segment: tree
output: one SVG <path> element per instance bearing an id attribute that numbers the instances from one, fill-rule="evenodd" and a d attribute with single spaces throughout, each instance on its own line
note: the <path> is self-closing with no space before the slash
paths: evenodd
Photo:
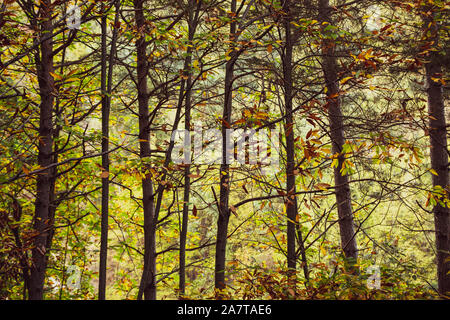
<path id="1" fill-rule="evenodd" d="M 53 30 L 51 15 L 52 7 L 51 1 L 47 1 L 42 2 L 38 12 L 39 21 L 40 36 L 38 40 L 40 43 L 40 54 L 36 53 L 35 58 L 36 67 L 38 71 L 38 76 L 41 100 L 40 107 L 40 121 L 39 134 L 40 138 L 39 147 L 38 163 L 40 167 L 45 168 L 49 167 L 53 162 L 53 124 L 54 98 L 53 94 L 54 88 L 54 80 L 52 74 L 54 72 L 53 59 L 53 40 L 52 36 Z M 32 300 L 41 300 L 43 297 L 43 291 L 45 274 L 47 263 L 46 253 L 48 249 L 48 235 L 51 227 L 50 223 L 52 220 L 51 213 L 52 199 L 54 199 L 51 187 L 53 183 L 52 169 L 47 169 L 36 178 L 36 204 L 34 228 L 37 234 L 34 241 L 34 248 L 32 251 L 32 266 L 30 276 L 29 298 Z"/>
<path id="2" fill-rule="evenodd" d="M 297 255 L 296 244 L 297 236 L 302 256 L 302 262 L 305 279 L 309 278 L 306 258 L 301 230 L 297 232 L 298 228 L 296 227 L 298 210 L 297 201 L 296 176 L 295 145 L 294 120 L 293 113 L 293 103 L 295 96 L 294 90 L 293 69 L 293 60 L 294 38 L 291 30 L 292 22 L 294 19 L 292 7 L 293 5 L 289 0 L 285 0 L 283 6 L 283 24 L 285 35 L 285 39 L 284 50 L 282 55 L 283 75 L 284 102 L 285 114 L 286 160 L 286 197 L 285 201 L 286 205 L 287 221 L 287 266 L 289 270 L 295 274 Z"/>
<path id="3" fill-rule="evenodd" d="M 225 271 L 226 251 L 228 226 L 231 212 L 229 205 L 229 197 L 231 181 L 229 167 L 229 147 L 227 141 L 227 131 L 230 127 L 232 112 L 232 101 L 234 73 L 234 69 L 238 54 L 235 49 L 231 48 L 230 58 L 225 67 L 225 83 L 223 112 L 221 121 L 222 145 L 222 160 L 219 173 L 220 179 L 220 187 L 218 209 L 217 229 L 215 271 L 215 288 L 220 290 L 225 288 L 226 284 L 225 279 Z M 237 23 L 234 18 L 237 13 L 237 0 L 231 0 L 230 9 L 232 20 L 230 24 L 230 43 L 234 43 L 237 39 Z"/>
<path id="4" fill-rule="evenodd" d="M 186 56 L 183 73 L 183 77 L 187 77 L 186 84 L 186 88 L 185 92 L 180 90 L 180 100 L 185 99 L 185 112 L 184 116 L 185 124 L 185 134 L 190 135 L 191 127 L 191 112 L 192 106 L 191 95 L 193 83 L 192 78 L 192 66 L 193 42 L 197 27 L 199 23 L 199 15 L 202 4 L 201 0 L 197 1 L 196 6 L 194 6 L 194 1 L 190 0 L 187 4 L 188 10 L 187 8 L 188 38 Z M 184 184 L 183 203 L 182 222 L 180 234 L 180 249 L 179 258 L 180 262 L 179 273 L 179 293 L 181 297 L 186 294 L 186 278 L 186 244 L 189 216 L 189 210 L 191 175 L 190 165 L 186 163 L 184 170 Z M 190 142 L 190 136 L 185 137 L 185 142 Z M 191 159 L 186 159 L 189 164 Z"/>
<path id="5" fill-rule="evenodd" d="M 441 296 L 448 298 L 450 297 L 450 228 L 449 217 L 450 213 L 448 205 L 449 167 L 447 141 L 447 128 L 442 83 L 443 73 L 439 48 L 440 42 L 439 31 L 440 27 L 436 19 L 435 8 L 425 5 L 421 10 L 421 14 L 423 21 L 424 42 L 421 49 L 425 56 L 426 61 L 425 66 L 426 88 L 428 103 L 429 130 L 431 166 L 435 173 L 432 178 L 433 185 L 433 189 L 438 192 L 439 201 L 434 205 L 433 210 L 435 225 L 438 283 L 438 289 Z"/>
<path id="6" fill-rule="evenodd" d="M 104 4 L 102 2 L 102 14 L 101 23 L 102 35 L 101 66 L 102 122 L 102 210 L 101 233 L 100 263 L 99 266 L 99 293 L 98 291 L 99 300 L 105 300 L 106 292 L 107 253 L 108 249 L 108 231 L 109 225 L 108 221 L 109 215 L 109 162 L 109 118 L 111 106 L 111 100 L 114 62 L 118 32 L 118 28 L 120 9 L 120 1 L 116 1 L 115 6 L 116 11 L 115 16 L 113 34 L 110 46 L 109 59 L 109 63 L 107 64 L 108 60 L 107 47 L 107 12 Z"/>
<path id="7" fill-rule="evenodd" d="M 144 0 L 135 0 L 134 3 L 136 29 L 139 35 L 136 41 L 137 59 L 137 81 L 139 124 L 139 134 L 140 156 L 144 162 L 151 156 L 150 143 L 150 127 L 148 103 L 149 98 L 148 94 L 147 83 L 148 64 L 147 55 L 147 42 L 145 39 L 145 34 L 146 26 L 144 14 Z M 151 274 L 152 276 L 148 283 L 143 276 L 141 282 L 140 297 L 144 293 L 146 299 L 156 299 L 156 288 L 155 277 L 156 269 L 155 234 L 152 227 L 155 214 L 153 184 L 151 174 L 145 165 L 143 169 L 144 178 L 142 179 L 144 220 L 144 269 L 143 274 Z"/>
<path id="8" fill-rule="evenodd" d="M 235 68 L 240 56 L 249 48 L 251 48 L 251 42 L 242 40 L 244 31 L 257 21 L 264 22 L 265 12 L 261 13 L 256 10 L 252 10 L 254 7 L 254 1 L 242 1 L 238 8 L 236 0 L 231 0 L 230 5 L 230 9 L 227 13 L 226 21 L 229 22 L 229 32 L 228 36 L 229 48 L 226 54 L 226 58 L 224 84 L 224 98 L 221 122 L 222 149 L 221 164 L 219 174 L 220 187 L 219 191 L 218 207 L 217 232 L 215 254 L 215 289 L 218 289 L 218 297 L 222 297 L 220 291 L 226 288 L 225 273 L 226 253 L 228 233 L 228 228 L 231 212 L 235 213 L 229 203 L 231 186 L 232 183 L 230 171 L 230 164 L 233 155 L 231 150 L 234 150 L 228 135 L 228 130 L 232 128 L 233 96 L 237 75 L 235 75 Z M 272 29 L 274 25 L 271 25 L 255 35 L 253 40 L 257 41 L 264 38 Z"/>
<path id="9" fill-rule="evenodd" d="M 330 128 L 330 135 L 332 142 L 332 152 L 338 163 L 334 170 L 334 175 L 336 202 L 338 211 L 341 245 L 346 258 L 352 259 L 352 264 L 356 263 L 358 253 L 356 241 L 354 227 L 350 188 L 348 175 L 343 173 L 343 164 L 345 160 L 345 155 L 343 151 L 343 147 L 345 142 L 343 116 L 340 105 L 340 94 L 338 73 L 335 52 L 336 45 L 329 32 L 325 31 L 327 26 L 331 25 L 332 21 L 331 19 L 332 11 L 328 0 L 319 0 L 319 16 L 323 26 L 324 39 L 322 46 L 322 65 L 327 91 L 327 106 Z"/>

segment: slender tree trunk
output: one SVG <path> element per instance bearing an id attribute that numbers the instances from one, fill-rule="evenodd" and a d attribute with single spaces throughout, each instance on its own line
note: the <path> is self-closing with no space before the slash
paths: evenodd
<path id="1" fill-rule="evenodd" d="M 432 80 L 442 78 L 442 68 L 439 58 L 439 51 L 430 51 L 427 58 L 428 62 L 425 65 L 428 103 L 429 125 L 431 166 L 437 174 L 432 176 L 433 188 L 439 187 L 446 191 L 444 197 L 448 197 L 449 191 L 449 168 L 446 125 L 445 110 L 442 83 L 438 80 Z M 435 227 L 435 239 L 437 255 L 438 291 L 445 299 L 450 299 L 450 235 L 449 208 L 438 203 L 433 208 Z M 430 32 L 429 40 L 432 46 L 437 46 L 439 38 L 437 25 L 432 16 L 426 15 L 424 19 L 425 32 Z"/>
<path id="2" fill-rule="evenodd" d="M 285 127 L 286 149 L 286 201 L 285 199 L 287 218 L 287 263 L 291 284 L 295 292 L 296 283 L 295 279 L 297 256 L 296 244 L 298 241 L 302 262 L 302 267 L 305 279 L 309 280 L 309 274 L 301 229 L 297 222 L 298 207 L 296 194 L 295 155 L 295 141 L 293 111 L 293 100 L 294 96 L 293 83 L 293 56 L 294 42 L 291 27 L 292 15 L 291 4 L 291 0 L 285 0 L 283 10 L 286 15 L 283 20 L 283 24 L 285 36 L 285 43 L 282 57 L 284 98 L 285 108 Z"/>
<path id="3" fill-rule="evenodd" d="M 165 183 L 159 183 L 154 193 L 150 173 L 146 172 L 146 177 L 143 182 L 144 214 L 144 268 L 139 288 L 138 296 L 138 300 L 142 299 L 143 294 L 146 300 L 156 300 L 156 260 L 157 256 L 156 249 L 156 233 L 158 225 L 158 219 L 164 194 L 166 188 Z M 150 138 L 150 125 L 148 107 L 148 98 L 146 78 L 148 69 L 146 53 L 146 43 L 142 36 L 137 39 L 138 73 L 138 99 L 140 119 L 140 126 L 143 130 L 139 136 L 141 143 L 146 141 L 145 145 L 141 145 L 141 158 L 149 158 L 151 153 L 149 140 Z M 145 33 L 146 26 L 143 13 L 143 0 L 135 0 L 136 21 L 137 29 Z M 167 178 L 167 169 L 170 163 L 175 142 L 172 138 L 165 153 L 165 159 L 162 168 L 161 182 Z M 172 136 L 177 129 L 181 119 L 182 104 L 183 100 L 179 99 L 176 113 L 172 128 Z M 186 84 L 186 80 L 182 79 L 180 87 L 180 92 L 184 92 Z M 176 21 L 170 25 L 175 26 Z M 156 204 L 154 200 L 156 196 Z"/>
<path id="4" fill-rule="evenodd" d="M 102 98 L 101 102 L 102 106 L 102 186 L 101 215 L 101 229 L 100 252 L 99 275 L 98 298 L 100 300 L 105 300 L 106 288 L 107 249 L 108 236 L 109 196 L 109 157 L 108 153 L 109 145 L 109 112 L 110 114 L 109 98 L 106 91 L 107 81 L 107 15 L 105 11 L 105 6 L 102 2 L 101 34 L 102 32 L 101 40 L 102 44 L 101 53 L 101 90 Z"/>
<path id="5" fill-rule="evenodd" d="M 108 221 L 109 215 L 109 130 L 109 123 L 111 103 L 112 81 L 114 62 L 118 32 L 117 28 L 119 17 L 120 1 L 116 1 L 116 7 L 115 20 L 109 56 L 109 62 L 107 65 L 107 15 L 103 4 L 103 13 L 101 21 L 102 36 L 101 71 L 102 114 L 102 199 L 101 234 L 100 256 L 99 271 L 98 300 L 105 300 L 106 292 L 107 264 L 108 238 L 108 231 L 109 225 Z"/>
<path id="6" fill-rule="evenodd" d="M 183 202 L 182 221 L 180 235 L 180 245 L 179 258 L 180 262 L 179 271 L 179 295 L 184 296 L 186 292 L 185 288 L 186 284 L 186 245 L 189 215 L 190 187 L 191 182 L 190 177 L 190 165 L 185 163 L 184 176 L 184 187 Z M 190 100 L 190 93 L 186 95 L 185 114 L 185 128 L 186 132 L 190 132 L 190 125 L 191 121 L 190 110 L 191 105 Z M 192 76 L 188 75 L 189 78 L 187 82 L 188 87 L 192 86 L 191 85 L 191 77 Z"/>
<path id="7" fill-rule="evenodd" d="M 217 233 L 215 259 L 215 288 L 221 290 L 226 287 L 225 276 L 226 250 L 228 226 L 230 216 L 229 201 L 230 187 L 229 156 L 227 138 L 227 131 L 230 127 L 231 121 L 234 70 L 236 59 L 234 49 L 230 54 L 231 59 L 226 63 L 225 79 L 224 106 L 222 120 L 222 162 L 220 168 L 220 197 L 218 207 L 219 209 L 217 225 Z M 231 41 L 233 43 L 236 32 L 236 22 L 230 22 L 230 35 Z M 236 14 L 236 0 L 231 0 L 231 13 Z"/>
<path id="8" fill-rule="evenodd" d="M 53 94 L 54 88 L 54 80 L 51 74 L 54 72 L 53 61 L 53 41 L 51 36 L 53 31 L 51 16 L 51 0 L 43 0 L 38 14 L 41 19 L 40 37 L 41 41 L 40 50 L 40 56 L 36 54 L 37 62 L 36 60 L 39 86 L 41 100 L 39 112 L 40 123 L 39 128 L 38 157 L 38 164 L 43 168 L 47 167 L 52 164 L 53 158 L 53 122 L 52 118 L 53 112 L 54 98 Z M 51 169 L 47 169 L 40 173 L 37 177 L 34 228 L 36 233 L 34 240 L 34 246 L 32 250 L 32 263 L 30 276 L 29 297 L 30 300 L 39 300 L 43 299 L 43 291 L 47 261 L 46 257 L 48 233 L 50 228 L 50 210 L 52 195 L 52 182 Z"/>
<path id="9" fill-rule="evenodd" d="M 283 81 L 284 91 L 285 113 L 285 119 L 286 123 L 285 127 L 286 145 L 286 188 L 287 236 L 287 262 L 288 268 L 295 273 L 296 267 L 296 226 L 295 226 L 297 211 L 297 200 L 295 194 L 296 190 L 294 169 L 295 165 L 295 157 L 294 126 L 292 110 L 293 100 L 292 66 L 293 44 L 291 31 L 290 14 L 290 1 L 286 0 L 284 4 L 284 11 L 286 16 L 283 22 L 285 33 L 285 43 L 283 55 Z"/>
<path id="10" fill-rule="evenodd" d="M 231 0 L 230 15 L 234 18 L 230 23 L 230 42 L 229 59 L 226 64 L 225 69 L 225 79 L 224 104 L 221 127 L 222 141 L 222 162 L 220 168 L 220 195 L 218 201 L 218 209 L 217 231 L 215 253 L 215 288 L 222 291 L 226 286 L 225 275 L 227 236 L 228 238 L 228 227 L 230 216 L 229 198 L 230 194 L 230 184 L 231 186 L 229 165 L 231 152 L 230 152 L 227 139 L 227 129 L 230 129 L 231 124 L 232 106 L 232 99 L 235 65 L 242 51 L 237 50 L 234 44 L 238 39 L 243 29 L 243 25 L 238 25 L 235 19 L 237 12 L 237 0 Z M 254 2 L 249 2 L 244 12 L 240 18 L 241 22 L 245 19 L 248 11 Z M 272 29 L 268 28 L 255 39 L 260 39 Z M 244 5 L 245 1 L 240 3 L 240 8 Z M 222 298 L 219 292 L 218 298 Z"/>
<path id="11" fill-rule="evenodd" d="M 144 34 L 145 30 L 145 20 L 143 12 L 143 6 L 144 0 L 134 0 L 134 4 L 136 25 L 139 35 L 136 41 L 137 55 L 137 80 L 138 100 L 140 157 L 142 160 L 150 158 L 151 154 L 150 143 L 150 131 L 147 84 L 148 63 L 147 60 L 147 47 Z M 142 181 L 143 197 L 144 225 L 144 267 L 143 274 L 151 276 L 148 278 L 143 276 L 141 280 L 141 289 L 137 299 L 141 299 L 143 293 L 146 300 L 156 300 L 156 259 L 155 236 L 152 226 L 155 214 L 154 202 L 153 183 L 148 168 L 144 167 L 144 172 L 145 177 Z"/>
<path id="12" fill-rule="evenodd" d="M 180 92 L 181 98 L 185 97 L 185 132 L 188 135 L 191 129 L 191 111 L 192 73 L 192 43 L 196 30 L 200 8 L 203 1 L 197 1 L 197 9 L 194 13 L 194 0 L 190 0 L 188 4 L 189 8 L 188 27 L 188 45 L 187 54 L 184 67 L 184 73 L 187 78 L 186 83 L 186 92 Z M 179 273 L 179 292 L 180 296 L 184 296 L 186 292 L 186 244 L 189 215 L 190 187 L 191 182 L 190 177 L 190 165 L 185 164 L 184 175 L 184 186 L 183 203 L 182 222 L 180 234 L 180 245 L 179 258 L 180 262 Z M 190 142 L 190 136 L 188 136 L 184 140 Z M 189 159 L 185 159 L 185 161 L 190 161 L 190 157 Z"/>
<path id="13" fill-rule="evenodd" d="M 343 117 L 340 105 L 338 77 L 335 53 L 335 42 L 329 38 L 325 36 L 322 45 L 322 65 L 327 91 L 327 103 L 330 131 L 330 135 L 332 142 L 332 150 L 333 154 L 339 154 L 338 158 L 339 164 L 334 170 L 335 192 L 338 212 L 341 243 L 342 248 L 345 256 L 352 265 L 356 263 L 357 255 L 357 245 L 355 237 L 353 215 L 351 201 L 351 195 L 348 176 L 341 173 L 342 165 L 346 157 L 342 153 L 343 146 L 345 142 L 344 131 Z M 322 23 L 326 22 L 331 23 L 331 8 L 329 5 L 329 0 L 319 0 L 319 15 Z"/>
<path id="14" fill-rule="evenodd" d="M 57 208 L 60 202 L 56 197 L 56 181 L 58 174 L 58 167 L 54 166 L 51 170 L 51 190 L 50 194 L 51 196 L 50 200 L 49 217 L 50 226 L 47 238 L 46 248 L 48 253 L 51 249 L 53 240 L 55 232 L 54 225 L 55 217 Z M 53 155 L 53 163 L 58 163 L 59 159 L 59 153 L 63 150 L 59 149 L 58 143 L 56 143 L 59 139 L 62 128 L 60 124 L 56 124 L 53 131 L 53 139 L 55 142 L 54 148 Z M 58 94 L 56 96 L 54 106 L 54 114 L 56 118 L 60 118 L 63 112 L 60 106 L 60 98 Z M 59 70 L 60 74 L 64 74 L 64 63 L 66 56 L 66 48 L 62 50 L 61 65 Z M 58 93 L 62 84 L 63 83 L 55 84 L 55 92 Z M 65 40 L 65 35 L 63 32 L 63 43 Z M 47 263 L 48 261 L 49 255 L 46 255 Z M 67 10 L 66 5 L 63 11 Z"/>

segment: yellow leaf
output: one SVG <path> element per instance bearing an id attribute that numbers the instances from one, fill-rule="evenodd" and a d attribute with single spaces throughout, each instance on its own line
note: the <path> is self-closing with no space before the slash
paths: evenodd
<path id="1" fill-rule="evenodd" d="M 263 120 L 268 118 L 268 117 L 267 113 L 263 112 L 257 112 L 255 116 L 256 119 L 261 119 Z"/>
<path id="2" fill-rule="evenodd" d="M 371 49 L 367 50 L 367 51 L 364 56 L 365 59 L 367 60 L 371 58 L 376 57 L 370 53 L 372 53 L 372 49 Z"/>
<path id="3" fill-rule="evenodd" d="M 347 82 L 354 77 L 346 77 L 344 78 L 340 81 L 341 84 L 345 84 Z"/>
<path id="4" fill-rule="evenodd" d="M 337 168 L 339 164 L 339 160 L 336 158 L 334 159 L 333 160 L 331 166 L 334 167 L 336 167 Z"/>

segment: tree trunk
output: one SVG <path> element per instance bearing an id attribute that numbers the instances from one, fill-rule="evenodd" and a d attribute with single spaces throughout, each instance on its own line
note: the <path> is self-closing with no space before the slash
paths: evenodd
<path id="1" fill-rule="evenodd" d="M 185 100 L 185 131 L 188 136 L 191 129 L 191 111 L 192 73 L 192 46 L 191 44 L 194 38 L 198 21 L 199 12 L 202 1 L 197 1 L 197 9 L 194 13 L 194 0 L 189 0 L 188 35 L 188 45 L 184 68 L 184 73 L 187 78 L 186 83 L 186 93 L 180 92 L 181 98 L 184 96 Z M 184 176 L 184 185 L 183 204 L 182 221 L 180 235 L 180 245 L 179 258 L 180 262 L 179 271 L 179 295 L 184 296 L 186 292 L 185 288 L 186 282 L 186 244 L 189 214 L 190 186 L 190 163 L 185 163 Z M 185 138 L 185 142 L 190 140 L 189 136 Z M 190 158 L 185 160 L 190 161 Z"/>
<path id="2" fill-rule="evenodd" d="M 284 6 L 284 11 L 286 15 L 284 20 L 285 38 L 285 44 L 283 56 L 283 80 L 284 92 L 285 114 L 286 160 L 286 192 L 287 232 L 287 265 L 289 270 L 295 272 L 296 268 L 296 230 L 297 200 L 295 194 L 296 190 L 294 169 L 295 165 L 295 150 L 293 112 L 293 91 L 292 66 L 293 44 L 291 31 L 290 10 L 290 1 L 286 0 Z"/>
<path id="3" fill-rule="evenodd" d="M 186 261 L 186 244 L 188 224 L 189 214 L 190 186 L 191 182 L 190 177 L 190 164 L 185 164 L 184 173 L 184 189 L 183 200 L 182 221 L 180 233 L 180 246 L 179 257 L 180 261 L 179 272 L 179 292 L 180 296 L 184 296 L 185 294 Z M 186 134 L 189 134 L 190 130 L 191 120 L 191 88 L 190 90 L 192 84 L 191 73 L 189 70 L 187 76 L 187 87 L 185 107 L 185 126 Z M 190 70 L 191 65 L 190 58 L 188 58 L 189 62 L 186 63 Z M 188 49 L 188 56 L 190 55 L 189 51 L 192 51 Z"/>
<path id="4" fill-rule="evenodd" d="M 283 24 L 285 35 L 285 44 L 282 58 L 283 70 L 284 104 L 285 102 L 285 127 L 286 149 L 286 199 L 285 199 L 287 218 L 287 266 L 289 271 L 290 281 L 295 293 L 296 282 L 295 278 L 297 257 L 296 242 L 298 242 L 302 261 L 302 267 L 305 279 L 309 279 L 309 274 L 301 229 L 296 220 L 298 211 L 298 207 L 296 194 L 295 155 L 295 141 L 293 111 L 293 100 L 294 96 L 293 81 L 293 56 L 294 42 L 291 29 L 292 13 L 290 0 L 285 0 L 283 12 L 287 15 L 284 18 Z"/>
<path id="5" fill-rule="evenodd" d="M 325 35 L 324 39 L 322 43 L 322 65 L 327 91 L 327 105 L 330 129 L 330 135 L 332 142 L 332 151 L 334 155 L 338 154 L 338 165 L 334 170 L 335 192 L 338 212 L 341 243 L 342 248 L 345 256 L 351 265 L 356 264 L 357 254 L 357 245 L 355 237 L 353 215 L 351 201 L 351 195 L 348 176 L 341 173 L 342 165 L 346 157 L 342 153 L 343 146 L 345 142 L 344 131 L 343 117 L 340 105 L 338 77 L 335 53 L 335 42 Z M 319 14 L 321 22 L 325 22 L 332 23 L 331 14 L 331 9 L 329 5 L 329 0 L 320 0 L 319 7 Z M 325 34 L 327 31 L 321 31 Z"/>
<path id="6" fill-rule="evenodd" d="M 101 74 L 102 110 L 102 188 L 102 203 L 101 207 L 102 211 L 101 222 L 101 241 L 100 252 L 99 277 L 98 300 L 105 300 L 106 292 L 107 264 L 108 238 L 108 231 L 109 225 L 108 221 L 109 215 L 109 120 L 111 104 L 112 82 L 114 58 L 116 52 L 117 30 L 119 16 L 120 2 L 116 1 L 115 9 L 116 8 L 114 28 L 111 43 L 111 47 L 109 55 L 109 63 L 107 68 L 107 15 L 104 10 L 101 22 L 102 35 Z"/>
<path id="7" fill-rule="evenodd" d="M 158 225 L 158 219 L 166 186 L 165 182 L 167 177 L 167 169 L 171 160 L 171 156 L 175 143 L 172 138 L 167 149 L 166 149 L 164 162 L 162 166 L 162 174 L 157 189 L 153 193 L 153 186 L 150 172 L 145 172 L 146 177 L 143 181 L 144 225 L 144 268 L 139 288 L 138 296 L 138 300 L 142 299 L 143 293 L 146 300 L 156 300 L 156 260 L 157 256 L 156 249 L 156 233 Z M 150 124 L 148 106 L 148 97 L 146 79 L 148 68 L 146 49 L 147 46 L 144 37 L 139 37 L 137 41 L 138 77 L 138 98 L 140 121 L 140 132 L 139 139 L 141 143 L 141 159 L 149 158 L 151 154 L 150 145 Z M 143 0 L 135 0 L 135 7 L 136 23 L 138 31 L 145 34 L 146 30 L 146 26 L 143 13 Z M 172 128 L 172 137 L 181 119 L 182 98 L 179 98 L 177 109 Z M 180 92 L 184 93 L 184 89 L 187 82 L 183 79 L 180 85 Z M 171 27 L 175 26 L 174 22 Z M 156 196 L 156 204 L 154 200 Z"/>
<path id="8" fill-rule="evenodd" d="M 445 109 L 443 97 L 443 90 L 441 81 L 432 79 L 440 79 L 442 76 L 442 67 L 439 61 L 439 51 L 430 51 L 426 59 L 429 61 L 425 65 L 427 90 L 429 122 L 430 147 L 431 166 L 437 174 L 432 176 L 433 188 L 439 187 L 446 191 L 444 196 L 448 198 L 449 190 L 449 167 L 447 143 Z M 433 208 L 435 227 L 435 239 L 437 255 L 438 291 L 445 298 L 450 299 L 450 253 L 449 208 L 438 203 Z M 430 37 L 427 41 L 432 41 L 431 45 L 436 47 L 439 40 L 438 29 L 435 21 L 432 16 L 426 15 L 424 19 L 425 32 L 430 32 Z"/>
<path id="9" fill-rule="evenodd" d="M 138 100 L 140 157 L 142 160 L 150 158 L 151 154 L 150 143 L 150 130 L 147 85 L 147 80 L 148 64 L 146 51 L 147 47 L 144 34 L 140 34 L 145 31 L 145 20 L 143 12 L 143 6 L 144 0 L 134 0 L 134 4 L 136 25 L 139 35 L 136 41 L 137 55 L 137 80 Z M 137 298 L 142 300 L 142 293 L 146 300 L 156 300 L 156 259 L 155 236 L 152 226 L 155 214 L 153 186 L 151 175 L 145 166 L 143 169 L 145 177 L 142 181 L 143 197 L 144 225 L 144 267 L 143 274 L 150 277 L 141 277 L 141 288 Z"/>
<path id="10" fill-rule="evenodd" d="M 101 220 L 101 230 L 100 253 L 98 299 L 105 300 L 106 290 L 106 279 L 107 257 L 108 226 L 109 192 L 109 157 L 108 153 L 109 145 L 109 114 L 110 110 L 109 102 L 109 98 L 106 91 L 107 81 L 107 18 L 104 5 L 102 2 L 101 34 L 102 32 L 101 65 L 101 90 L 102 98 L 101 102 L 102 106 L 102 181 Z"/>
<path id="11" fill-rule="evenodd" d="M 236 59 L 234 49 L 230 54 L 231 59 L 226 63 L 225 78 L 224 104 L 221 129 L 222 135 L 222 162 L 220 168 L 220 196 L 218 207 L 219 208 L 217 224 L 217 233 L 215 259 L 215 288 L 221 290 L 226 287 L 225 276 L 226 251 L 228 227 L 230 215 L 229 202 L 230 186 L 229 157 L 227 137 L 227 131 L 230 127 L 231 121 L 234 70 Z M 237 25 L 235 21 L 230 23 L 230 39 L 232 43 L 235 39 Z M 231 13 L 236 14 L 236 0 L 231 0 Z"/>
<path id="12" fill-rule="evenodd" d="M 53 29 L 51 17 L 51 1 L 46 0 L 41 2 L 39 13 L 41 19 L 40 40 L 41 38 L 40 53 L 36 55 L 37 60 L 36 62 L 41 102 L 39 112 L 40 123 L 39 128 L 38 157 L 38 163 L 40 167 L 45 168 L 52 164 L 53 156 L 53 119 L 52 121 L 54 98 L 53 94 L 54 88 L 54 80 L 51 74 L 54 72 L 53 59 L 53 44 L 52 35 Z M 30 276 L 29 299 L 34 300 L 39 300 L 43 299 L 43 291 L 47 261 L 46 257 L 48 233 L 50 229 L 50 210 L 52 195 L 52 170 L 48 169 L 41 172 L 37 177 L 34 228 L 36 235 L 34 239 L 34 246 L 32 250 L 32 264 Z"/>

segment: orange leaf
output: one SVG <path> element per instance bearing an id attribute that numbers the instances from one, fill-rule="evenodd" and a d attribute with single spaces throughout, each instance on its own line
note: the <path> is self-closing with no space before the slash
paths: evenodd
<path id="1" fill-rule="evenodd" d="M 109 172 L 105 171 L 103 171 L 100 176 L 102 179 L 105 179 L 109 177 Z"/>

